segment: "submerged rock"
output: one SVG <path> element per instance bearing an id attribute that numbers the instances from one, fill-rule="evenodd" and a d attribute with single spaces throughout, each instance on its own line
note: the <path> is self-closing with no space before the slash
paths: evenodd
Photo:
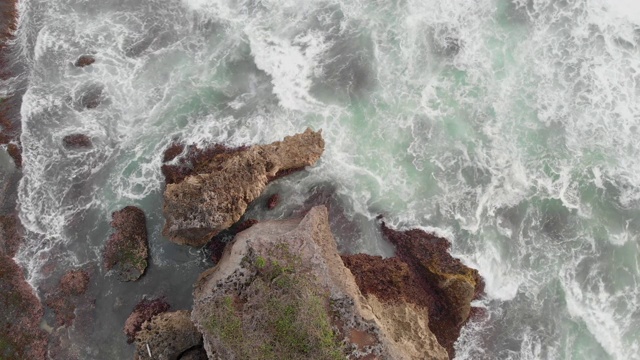
<path id="1" fill-rule="evenodd" d="M 176 183 L 168 183 L 164 195 L 164 215 L 167 220 L 162 233 L 176 243 L 197 246 L 205 245 L 213 236 L 237 222 L 246 210 L 248 205 L 259 196 L 270 181 L 285 173 L 302 169 L 306 166 L 313 165 L 320 157 L 325 148 L 321 133 L 308 129 L 303 133 L 287 137 L 282 141 L 266 145 L 256 145 L 244 150 L 214 155 L 206 162 L 197 164 L 197 169 Z"/>
<path id="2" fill-rule="evenodd" d="M 412 304 L 400 301 L 388 306 L 372 294 L 366 299 L 360 291 L 350 271 L 344 266 L 329 227 L 327 210 L 323 205 L 311 209 L 303 219 L 262 222 L 237 235 L 234 241 L 229 245 L 217 266 L 203 273 L 195 285 L 192 318 L 204 338 L 204 347 L 210 358 L 239 359 L 278 357 L 296 359 L 426 359 L 447 359 L 446 351 L 438 345 L 427 326 L 428 318 L 425 312 Z"/>
<path id="3" fill-rule="evenodd" d="M 182 354 L 193 348 L 199 347 L 202 343 L 202 337 L 190 319 L 190 312 L 186 310 L 181 310 L 174 312 L 165 312 L 155 316 L 150 320 L 145 322 L 142 326 L 141 330 L 136 334 L 135 339 L 136 349 L 134 359 L 173 360 L 180 359 Z"/>
<path id="4" fill-rule="evenodd" d="M 21 168 L 22 166 L 22 151 L 20 147 L 20 146 L 15 143 L 10 143 L 8 144 L 7 145 L 7 152 L 12 159 L 13 159 L 14 163 L 17 168 Z"/>
<path id="5" fill-rule="evenodd" d="M 84 67 L 92 64 L 95 62 L 95 58 L 93 56 L 89 55 L 82 55 L 74 62 L 74 66 L 79 67 Z"/>
<path id="6" fill-rule="evenodd" d="M 0 255 L 0 359 L 45 359 L 47 344 L 47 334 L 39 327 L 43 314 L 43 308 L 32 288 L 24 279 L 22 269 L 8 256 Z"/>
<path id="7" fill-rule="evenodd" d="M 108 239 L 103 256 L 104 265 L 107 270 L 114 270 L 121 281 L 134 281 L 142 276 L 147 266 L 148 250 L 148 245 L 146 223 L 144 212 L 140 209 L 134 206 L 128 206 L 120 210 L 112 213 L 112 218 L 111 225 L 115 230 Z"/>
<path id="8" fill-rule="evenodd" d="M 88 148 L 92 146 L 92 142 L 90 137 L 84 134 L 78 134 L 71 134 L 66 136 L 62 139 L 63 145 L 66 149 L 75 149 Z"/>
<path id="9" fill-rule="evenodd" d="M 83 270 L 71 270 L 62 276 L 56 289 L 53 293 L 46 295 L 45 304 L 54 311 L 56 318 L 56 324 L 59 326 L 70 326 L 75 318 L 75 312 L 77 304 L 77 297 L 85 293 L 88 287 L 90 277 L 87 271 Z"/>
<path id="10" fill-rule="evenodd" d="M 125 322 L 124 332 L 127 337 L 127 342 L 131 343 L 135 340 L 135 335 L 140 331 L 144 322 L 151 320 L 151 318 L 170 309 L 170 305 L 162 298 L 150 300 L 146 299 L 141 300 L 134 308 L 132 312 Z"/>

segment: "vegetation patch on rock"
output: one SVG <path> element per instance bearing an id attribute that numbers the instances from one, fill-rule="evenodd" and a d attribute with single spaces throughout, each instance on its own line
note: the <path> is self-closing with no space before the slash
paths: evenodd
<path id="1" fill-rule="evenodd" d="M 212 312 L 206 324 L 217 354 L 225 358 L 248 359 L 345 359 L 341 343 L 332 327 L 328 292 L 315 285 L 317 281 L 309 271 L 304 269 L 300 258 L 293 255 L 283 243 L 268 250 L 268 256 L 254 256 L 246 261 L 255 275 L 250 279 L 241 296 L 229 295 L 217 297 L 212 304 Z M 251 311 L 244 311 L 245 307 Z"/>

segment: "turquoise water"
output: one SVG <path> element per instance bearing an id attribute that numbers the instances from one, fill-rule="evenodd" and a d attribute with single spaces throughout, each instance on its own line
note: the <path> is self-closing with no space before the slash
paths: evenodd
<path id="1" fill-rule="evenodd" d="M 189 307 L 190 284 L 206 265 L 200 252 L 172 245 L 161 234 L 161 151 L 176 138 L 195 143 L 222 142 L 232 145 L 270 142 L 311 127 L 323 130 L 327 150 L 315 168 L 275 184 L 285 196 L 280 212 L 266 216 L 284 216 L 303 202 L 310 187 L 332 183 L 350 216 L 362 224 L 382 213 L 394 227 L 422 227 L 452 238 L 454 253 L 485 276 L 488 294 L 475 305 L 487 308 L 488 317 L 468 324 L 456 347 L 457 359 L 637 359 L 640 348 L 640 147 L 636 140 L 640 130 L 640 8 L 634 1 L 534 1 L 502 0 L 310 1 L 152 0 L 124 3 L 118 1 L 26 0 L 22 2 L 19 35 L 30 84 L 23 103 L 24 178 L 20 187 L 21 216 L 29 231 L 29 245 L 18 256 L 36 287 L 44 281 L 42 266 L 56 258 L 58 272 L 71 265 L 99 263 L 101 248 L 108 234 L 108 214 L 130 203 L 143 207 L 149 216 L 152 266 L 143 283 L 123 285 L 100 273 L 93 286 L 99 295 L 95 334 L 75 334 L 86 358 L 107 359 L 131 354 L 119 330 L 133 304 L 143 295 L 167 295 L 176 307 Z M 92 136 L 94 148 L 73 153 L 62 149 L 61 137 L 78 131 Z M 83 93 L 101 87 L 106 100 L 97 109 L 85 110 L 77 105 Z M 357 244 L 361 252 L 389 254 L 378 237 L 365 233 Z M 96 64 L 79 70 L 70 64 L 85 52 L 96 55 Z"/>

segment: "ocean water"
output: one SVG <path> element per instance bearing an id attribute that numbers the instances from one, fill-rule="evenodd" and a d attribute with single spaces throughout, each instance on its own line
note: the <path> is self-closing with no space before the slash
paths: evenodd
<path id="1" fill-rule="evenodd" d="M 315 167 L 273 184 L 269 190 L 283 193 L 281 208 L 272 213 L 252 209 L 257 218 L 283 217 L 301 205 L 313 187 L 331 185 L 349 217 L 365 228 L 379 214 L 398 228 L 421 227 L 450 237 L 454 254 L 479 271 L 486 280 L 486 297 L 476 302 L 488 314 L 467 324 L 456 346 L 457 359 L 640 359 L 640 58 L 640 3 L 634 0 L 366 0 L 181 0 L 22 0 L 16 44 L 27 70 L 28 84 L 21 109 L 24 175 L 19 188 L 20 216 L 27 229 L 27 243 L 16 258 L 27 269 L 30 282 L 38 289 L 70 266 L 94 267 L 91 292 L 96 296 L 93 325 L 68 333 L 82 359 L 114 359 L 132 356 L 121 329 L 126 317 L 140 297 L 165 295 L 174 308 L 189 308 L 192 281 L 209 265 L 201 251 L 174 245 L 162 236 L 162 150 L 175 139 L 200 144 L 219 142 L 231 145 L 267 143 L 308 128 L 322 129 L 327 151 Z M 148 272 L 138 283 L 122 284 L 100 267 L 101 251 L 109 232 L 110 212 L 133 203 L 147 212 L 152 260 Z M 364 230 L 354 246 L 357 251 L 389 256 L 389 250 L 375 234 Z M 65 151 L 61 139 L 71 133 L 89 134 L 95 145 L 89 150 Z M 71 64 L 82 54 L 94 54 L 97 63 L 78 69 Z M 102 94 L 97 108 L 83 108 L 87 93 Z"/>

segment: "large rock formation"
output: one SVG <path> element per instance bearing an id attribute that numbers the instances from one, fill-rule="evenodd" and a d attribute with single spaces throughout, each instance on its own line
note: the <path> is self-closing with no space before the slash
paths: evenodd
<path id="1" fill-rule="evenodd" d="M 167 221 L 162 233 L 176 243 L 201 246 L 207 243 L 213 236 L 237 222 L 244 213 L 248 205 L 262 193 L 268 182 L 279 176 L 314 164 L 320 157 L 324 149 L 324 143 L 320 131 L 315 132 L 308 129 L 303 133 L 287 137 L 282 141 L 266 145 L 259 145 L 233 152 L 224 152 L 212 157 L 206 164 L 198 164 L 198 171 L 176 183 L 168 184 L 164 193 L 164 214 Z"/>
<path id="2" fill-rule="evenodd" d="M 134 281 L 142 276 L 147 266 L 148 250 L 148 245 L 146 223 L 144 212 L 140 209 L 134 206 L 128 206 L 120 210 L 112 213 L 112 218 L 111 225 L 114 229 L 114 231 L 107 241 L 106 247 L 103 255 L 104 265 L 107 270 L 114 270 L 121 281 Z"/>
<path id="3" fill-rule="evenodd" d="M 369 294 L 366 298 L 359 289 L 351 272 L 344 266 L 329 227 L 327 209 L 323 206 L 313 207 L 302 219 L 261 222 L 238 234 L 226 250 L 217 266 L 203 273 L 195 286 L 192 319 L 204 338 L 204 346 L 210 358 L 239 359 L 267 359 L 272 358 L 311 359 L 447 359 L 447 353 L 429 330 L 427 309 L 401 299 L 391 302 L 382 295 Z M 397 261 L 400 276 L 390 282 L 400 286 L 411 276 L 408 265 Z"/>

